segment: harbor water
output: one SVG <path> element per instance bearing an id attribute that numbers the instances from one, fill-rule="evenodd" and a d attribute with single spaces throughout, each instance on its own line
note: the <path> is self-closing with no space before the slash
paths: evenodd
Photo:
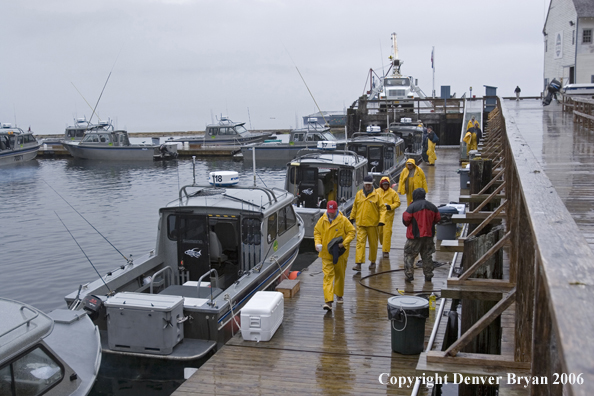
<path id="1" fill-rule="evenodd" d="M 64 296 L 98 277 L 96 270 L 102 275 L 126 263 L 124 256 L 140 257 L 156 247 L 158 209 L 178 197 L 179 187 L 193 183 L 192 160 L 180 160 L 168 162 L 132 162 L 109 163 L 69 159 L 37 159 L 0 168 L 0 238 L 2 249 L 0 264 L 0 284 L 1 296 L 30 304 L 46 312 L 65 307 Z M 220 170 L 239 171 L 241 185 L 253 185 L 252 165 L 225 159 L 196 159 L 196 184 L 207 184 L 209 172 Z M 116 378 L 108 380 L 107 388 L 93 394 L 144 395 L 151 394 L 168 395 L 180 384 L 146 382 L 134 384 Z M 285 164 L 268 164 L 257 168 L 257 185 L 284 188 Z"/>

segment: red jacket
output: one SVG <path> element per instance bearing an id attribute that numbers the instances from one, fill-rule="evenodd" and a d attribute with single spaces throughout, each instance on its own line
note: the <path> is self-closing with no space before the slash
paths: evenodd
<path id="1" fill-rule="evenodd" d="M 413 192 L 413 202 L 411 203 L 403 214 L 403 223 L 407 228 L 406 239 L 414 239 L 424 237 L 433 237 L 435 234 L 435 224 L 442 220 L 439 212 L 435 205 L 425 199 L 425 192 L 421 187 Z"/>

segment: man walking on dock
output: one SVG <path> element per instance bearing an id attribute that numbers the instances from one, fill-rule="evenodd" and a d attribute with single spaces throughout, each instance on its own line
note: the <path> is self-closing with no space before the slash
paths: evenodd
<path id="1" fill-rule="evenodd" d="M 427 129 L 428 133 L 428 147 L 427 151 L 428 165 L 430 166 L 434 166 L 437 158 L 435 149 L 436 145 L 439 141 L 439 137 L 436 135 L 431 126 L 430 125 Z"/>
<path id="2" fill-rule="evenodd" d="M 520 100 L 520 96 L 521 90 L 519 86 L 517 86 L 514 91 L 516 95 L 516 101 L 519 101 Z"/>
<path id="3" fill-rule="evenodd" d="M 406 166 L 401 173 L 397 192 L 402 195 L 406 194 L 407 200 L 407 205 L 411 204 L 413 200 L 413 191 L 418 188 L 423 188 L 428 193 L 428 189 L 425 175 L 422 169 L 415 164 L 415 159 L 409 158 L 406 163 Z"/>
<path id="4" fill-rule="evenodd" d="M 314 228 L 314 239 L 316 248 L 322 261 L 322 267 L 324 275 L 323 282 L 323 286 L 325 303 L 322 308 L 331 312 L 335 294 L 337 304 L 343 302 L 344 286 L 346 268 L 350 245 L 355 236 L 355 228 L 347 218 L 337 210 L 338 205 L 336 201 L 329 201 L 327 207 L 326 214 L 321 217 Z"/>
<path id="5" fill-rule="evenodd" d="M 386 208 L 386 211 L 384 225 L 379 227 L 379 239 L 382 246 L 383 258 L 389 258 L 389 254 L 391 247 L 391 242 L 393 222 L 395 213 L 395 209 L 399 207 L 401 203 L 398 195 L 394 189 L 390 188 L 390 182 L 389 177 L 383 177 L 380 181 L 380 188 L 376 189 L 376 192 L 380 197 Z"/>
<path id="6" fill-rule="evenodd" d="M 404 251 L 405 281 L 411 283 L 414 279 L 414 265 L 416 257 L 420 253 L 422 259 L 424 276 L 426 282 L 431 282 L 433 275 L 433 260 L 432 255 L 435 251 L 435 246 L 433 238 L 435 234 L 435 226 L 441 219 L 440 213 L 434 204 L 425 199 L 426 193 L 422 188 L 418 188 L 413 193 L 413 201 L 403 214 L 403 223 L 407 228 L 406 236 L 407 240 L 404 247 Z"/>
<path id="7" fill-rule="evenodd" d="M 373 188 L 373 178 L 370 174 L 364 177 L 364 188 L 357 192 L 350 216 L 351 222 L 356 221 L 357 238 L 356 249 L 356 263 L 352 270 L 361 271 L 361 266 L 365 259 L 365 248 L 368 239 L 369 242 L 369 259 L 370 261 L 369 270 L 375 269 L 378 246 L 378 226 L 384 226 L 386 208 L 380 196 Z"/>

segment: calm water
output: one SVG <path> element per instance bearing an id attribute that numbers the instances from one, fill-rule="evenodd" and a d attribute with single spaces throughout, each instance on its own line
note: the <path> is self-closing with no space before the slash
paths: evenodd
<path id="1" fill-rule="evenodd" d="M 63 297 L 81 284 L 97 279 L 97 274 L 77 244 L 77 241 L 101 275 L 125 263 L 123 257 L 90 226 L 72 207 L 76 210 L 120 251 L 125 255 L 139 257 L 155 247 L 157 230 L 158 209 L 177 197 L 179 185 L 191 184 L 193 180 L 191 159 L 170 162 L 126 163 L 100 163 L 89 161 L 38 159 L 29 162 L 0 168 L 0 238 L 2 249 L 0 264 L 0 296 L 28 303 L 45 311 L 66 306 Z M 230 160 L 196 160 L 196 181 L 206 183 L 209 172 L 216 170 L 230 170 L 239 171 L 242 185 L 251 185 L 253 181 L 252 166 Z M 264 182 L 270 187 L 284 187 L 284 166 L 278 165 L 258 168 L 258 185 L 262 186 Z"/>

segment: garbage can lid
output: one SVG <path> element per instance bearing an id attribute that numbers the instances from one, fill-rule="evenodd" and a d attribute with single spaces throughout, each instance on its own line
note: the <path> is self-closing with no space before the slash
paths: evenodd
<path id="1" fill-rule="evenodd" d="M 388 299 L 388 305 L 395 308 L 401 308 L 405 310 L 415 310 L 424 308 L 428 308 L 429 304 L 428 300 L 424 298 L 420 297 L 412 296 L 395 296 Z"/>
<path id="2" fill-rule="evenodd" d="M 438 207 L 438 210 L 440 214 L 458 214 L 458 212 L 457 208 L 450 206 L 449 206 L 445 205 L 447 206 L 442 206 Z"/>

